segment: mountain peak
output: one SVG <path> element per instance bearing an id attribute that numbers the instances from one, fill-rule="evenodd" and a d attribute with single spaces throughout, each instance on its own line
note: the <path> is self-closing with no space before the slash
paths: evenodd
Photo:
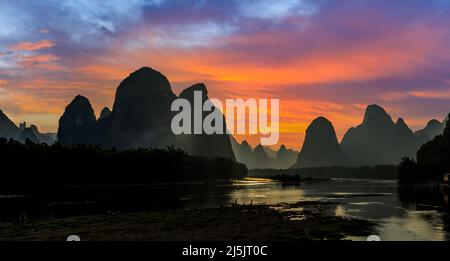
<path id="1" fill-rule="evenodd" d="M 269 156 L 268 155 L 264 148 L 260 143 L 259 145 L 255 147 L 253 151 L 254 151 L 255 154 L 254 155 L 256 160 L 267 160 Z"/>
<path id="2" fill-rule="evenodd" d="M 392 118 L 391 117 L 381 106 L 374 104 L 368 106 L 365 113 L 363 123 L 364 124 L 368 123 L 371 119 L 373 119 L 384 122 L 392 122 Z"/>
<path id="3" fill-rule="evenodd" d="M 86 105 L 89 104 L 90 106 L 90 102 L 89 99 L 84 96 L 80 95 L 78 95 L 73 99 L 72 104 L 82 104 Z"/>
<path id="4" fill-rule="evenodd" d="M 332 124 L 327 118 L 323 117 L 319 117 L 312 121 L 312 122 L 307 129 L 306 132 L 311 134 L 312 133 L 331 133 L 335 136 L 336 136 L 334 128 Z"/>
<path id="5" fill-rule="evenodd" d="M 280 152 L 281 151 L 287 151 L 287 147 L 283 144 L 282 144 L 279 149 L 278 151 Z"/>
<path id="6" fill-rule="evenodd" d="M 398 132 L 397 142 L 403 139 L 409 139 L 407 143 L 415 139 L 414 133 L 405 122 L 403 118 L 399 118 L 395 124 L 396 132 Z"/>
<path id="7" fill-rule="evenodd" d="M 111 115 L 112 112 L 111 111 L 108 107 L 104 107 L 101 112 L 100 115 L 100 119 L 104 119 Z"/>
<path id="8" fill-rule="evenodd" d="M 0 110 L 0 137 L 15 138 L 19 135 L 20 130 L 8 117 L 4 112 Z"/>
<path id="9" fill-rule="evenodd" d="M 251 147 L 247 141 L 245 140 L 240 144 L 243 146 L 251 148 Z"/>
<path id="10" fill-rule="evenodd" d="M 418 138 L 419 138 L 421 143 L 423 144 L 431 140 L 436 136 L 442 134 L 445 126 L 445 124 L 435 119 L 429 121 L 424 129 L 419 130 L 415 133 Z"/>
<path id="11" fill-rule="evenodd" d="M 141 67 L 141 68 L 135 71 L 130 74 L 131 77 L 136 77 L 155 74 L 159 74 L 163 75 L 160 72 L 150 67 L 146 66 L 145 67 Z"/>
<path id="12" fill-rule="evenodd" d="M 427 124 L 426 127 L 427 128 L 441 127 L 442 125 L 443 124 L 439 121 L 435 119 L 430 120 Z"/>
<path id="13" fill-rule="evenodd" d="M 39 133 L 39 130 L 37 126 L 33 124 L 31 124 L 30 127 L 31 130 L 36 133 Z"/>
<path id="14" fill-rule="evenodd" d="M 188 92 L 201 91 L 207 93 L 207 89 L 205 84 L 203 83 L 199 83 L 195 84 L 189 87 L 184 90 L 183 91 L 182 93 Z"/>
<path id="15" fill-rule="evenodd" d="M 255 148 L 255 150 L 263 150 L 264 152 L 264 147 L 260 144 L 258 144 Z"/>
<path id="16" fill-rule="evenodd" d="M 327 119 L 323 117 L 317 117 L 309 126 L 306 131 L 305 139 L 300 153 L 299 153 L 297 162 L 294 167 L 311 167 L 334 166 L 346 165 L 344 154 L 341 149 L 336 136 L 335 130 L 331 122 Z"/>
<path id="17" fill-rule="evenodd" d="M 171 87 L 169 82 L 167 78 L 161 73 L 149 67 L 143 67 L 130 74 L 127 78 L 122 81 L 117 89 L 116 96 L 116 102 L 118 98 L 120 103 L 123 99 L 127 100 L 129 97 L 144 98 L 149 95 L 160 93 L 172 93 Z"/>
<path id="18" fill-rule="evenodd" d="M 59 120 L 58 137 L 58 141 L 62 144 L 89 144 L 88 140 L 89 140 L 88 133 L 90 129 L 96 121 L 96 117 L 93 109 L 90 102 L 85 96 L 77 95 L 72 101 L 65 109 L 63 114 Z"/>
<path id="19" fill-rule="evenodd" d="M 89 99 L 84 96 L 78 94 L 66 108 L 66 111 L 74 111 L 77 113 L 82 112 L 84 113 L 93 115 L 94 118 L 95 116 L 95 114 L 93 112 L 92 106 L 89 100 Z"/>
<path id="20" fill-rule="evenodd" d="M 180 93 L 180 97 L 182 98 L 189 99 L 187 100 L 193 99 L 194 92 L 198 91 L 202 92 L 202 99 L 204 99 L 204 100 L 208 99 L 208 92 L 206 87 L 205 84 L 201 83 L 197 83 L 185 89 Z"/>
<path id="21" fill-rule="evenodd" d="M 398 118 L 397 122 L 395 124 L 396 126 L 401 127 L 405 127 L 409 128 L 405 122 L 403 118 Z"/>

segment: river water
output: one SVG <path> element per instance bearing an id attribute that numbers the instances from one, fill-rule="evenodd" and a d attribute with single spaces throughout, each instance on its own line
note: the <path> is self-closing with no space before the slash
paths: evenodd
<path id="1" fill-rule="evenodd" d="M 415 192 L 410 193 L 399 190 L 395 181 L 385 180 L 359 180 L 335 179 L 289 186 L 279 183 L 256 179 L 252 180 L 237 181 L 228 185 L 220 185 L 215 189 L 210 189 L 207 195 L 200 196 L 193 194 L 189 197 L 184 198 L 184 206 L 195 208 L 210 207 L 235 201 L 240 204 L 253 204 L 262 203 L 266 204 L 289 203 L 314 200 L 338 203 L 335 209 L 335 215 L 374 221 L 378 224 L 377 229 L 378 234 L 382 240 L 426 240 L 441 241 L 450 239 L 450 222 L 448 209 L 444 206 L 448 197 L 442 193 L 424 196 Z M 364 238 L 352 238 L 358 240 L 364 240 Z"/>
<path id="2" fill-rule="evenodd" d="M 85 188 L 68 188 L 53 190 L 47 188 L 44 192 L 13 195 L 0 195 L 0 219 L 15 219 L 24 213 L 30 218 L 48 218 L 101 213 L 108 211 L 130 211 L 168 208 L 173 209 L 212 208 L 227 205 L 231 203 L 246 204 L 264 204 L 295 203 L 301 201 L 323 201 L 336 203 L 333 215 L 368 220 L 377 222 L 377 233 L 382 240 L 432 240 L 441 241 L 450 239 L 450 221 L 448 207 L 448 196 L 440 192 L 432 194 L 428 193 L 422 194 L 399 189 L 395 181 L 385 180 L 361 180 L 335 179 L 302 183 L 295 185 L 289 185 L 264 179 L 246 179 L 223 182 L 146 185 L 109 186 Z M 364 240 L 364 238 L 351 238 L 357 240 Z"/>

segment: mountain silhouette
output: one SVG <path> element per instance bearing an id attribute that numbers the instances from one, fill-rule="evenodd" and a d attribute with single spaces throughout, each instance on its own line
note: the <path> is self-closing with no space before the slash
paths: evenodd
<path id="1" fill-rule="evenodd" d="M 0 110 L 0 137 L 2 137 L 10 139 L 10 138 L 14 139 L 18 139 L 20 136 L 20 129 L 4 114 L 2 110 Z"/>
<path id="2" fill-rule="evenodd" d="M 37 126 L 33 124 L 31 124 L 30 127 L 29 127 L 36 138 L 38 142 L 49 144 L 53 144 L 56 142 L 57 138 L 55 133 L 42 133 L 39 131 Z M 23 124 L 24 129 L 25 131 L 26 125 L 25 121 Z"/>
<path id="3" fill-rule="evenodd" d="M 446 126 L 444 129 L 443 133 L 435 137 L 430 141 L 422 146 L 417 153 L 417 162 L 421 165 L 425 167 L 425 169 L 434 170 L 435 173 L 443 175 L 447 173 L 450 169 L 450 123 L 446 120 Z"/>
<path id="4" fill-rule="evenodd" d="M 291 167 L 297 160 L 298 152 L 291 149 L 287 149 L 285 145 L 281 145 L 278 151 L 275 151 L 271 148 L 259 145 L 254 149 L 250 146 L 248 142 L 244 140 L 242 143 L 238 143 L 231 135 L 231 141 L 233 150 L 236 156 L 236 160 L 246 165 L 250 169 L 262 169 L 266 168 L 275 169 L 287 169 Z"/>
<path id="5" fill-rule="evenodd" d="M 442 134 L 446 123 L 442 123 L 435 119 L 429 121 L 424 129 L 420 130 L 414 133 L 422 144 L 427 142 L 431 140 L 438 135 Z"/>
<path id="6" fill-rule="evenodd" d="M 296 162 L 298 157 L 298 153 L 295 151 L 291 149 L 287 149 L 285 145 L 282 145 L 276 153 L 276 156 L 277 162 L 275 167 L 281 169 L 289 168 L 289 167 L 293 166 Z"/>
<path id="7" fill-rule="evenodd" d="M 323 117 L 319 117 L 312 122 L 307 129 L 303 146 L 301 152 L 299 153 L 297 161 L 293 168 L 317 167 L 336 166 L 342 166 L 347 164 L 347 161 L 339 144 L 337 138 L 333 125 L 329 120 Z"/>
<path id="8" fill-rule="evenodd" d="M 51 144 L 55 143 L 56 139 L 56 135 L 52 133 L 40 133 L 36 125 L 31 125 L 28 128 L 26 122 L 20 123 L 18 128 L 0 109 L 0 138 L 13 139 L 17 141 L 24 142 L 28 139 L 35 143 L 44 143 Z"/>
<path id="9" fill-rule="evenodd" d="M 420 145 L 420 143 L 416 136 L 409 128 L 406 124 L 403 119 L 399 119 L 395 124 L 390 115 L 381 107 L 377 105 L 370 105 L 367 108 L 362 124 L 356 127 L 352 127 L 344 136 L 341 146 L 348 159 L 350 159 L 352 164 L 358 166 L 366 165 L 389 164 L 397 164 L 403 156 L 413 156 Z"/>
<path id="10" fill-rule="evenodd" d="M 413 156 L 415 152 L 420 146 L 422 144 L 412 130 L 410 129 L 402 118 L 399 118 L 396 123 L 395 125 L 396 133 L 395 132 L 396 138 L 397 150 L 393 150 L 398 155 L 400 155 L 400 160 L 402 157 L 409 156 Z"/>
<path id="11" fill-rule="evenodd" d="M 185 135 L 183 134 L 176 137 L 177 145 L 189 153 L 194 155 L 207 156 L 217 156 L 235 159 L 235 155 L 233 151 L 229 133 L 226 135 L 227 128 L 223 114 L 220 112 L 221 117 L 223 121 L 223 125 L 221 131 L 222 134 L 209 135 L 204 133 L 195 135 Z M 193 108 L 194 104 L 194 98 L 195 92 L 201 92 L 203 103 L 209 100 L 207 88 L 203 83 L 198 83 L 187 88 L 180 93 L 179 98 L 185 99 L 189 101 L 192 107 L 191 110 L 191 133 L 195 134 L 194 125 L 195 113 Z M 220 109 L 215 107 L 209 112 L 201 112 L 201 124 L 203 124 L 204 119 L 215 111 Z"/>
<path id="12" fill-rule="evenodd" d="M 31 127 L 26 127 L 21 133 L 19 140 L 20 142 L 25 143 L 27 140 L 32 142 L 35 143 L 40 143 L 40 141 Z"/>
<path id="13" fill-rule="evenodd" d="M 260 169 L 272 168 L 271 167 L 271 162 L 273 159 L 274 158 L 270 158 L 263 146 L 260 144 L 254 148 L 253 155 L 253 159 L 254 167 Z"/>
<path id="14" fill-rule="evenodd" d="M 93 142 L 93 138 L 94 130 L 96 122 L 96 117 L 93 109 L 88 99 L 84 96 L 78 95 L 73 100 L 66 108 L 64 113 L 61 117 L 59 121 L 58 136 L 58 142 L 62 144 L 90 144 Z"/>
<path id="15" fill-rule="evenodd" d="M 122 81 L 117 89 L 115 100 L 112 111 L 106 108 L 102 110 L 101 116 L 97 122 L 95 116 L 88 100 L 84 98 L 77 97 L 67 108 L 60 121 L 60 127 L 58 132 L 59 142 L 66 144 L 75 143 L 101 145 L 105 147 L 113 147 L 119 149 L 142 148 L 164 148 L 170 146 L 178 147 L 193 155 L 216 157 L 223 157 L 235 159 L 228 134 L 198 135 L 174 135 L 171 129 L 171 122 L 175 113 L 171 111 L 172 102 L 178 98 L 172 91 L 169 81 L 163 74 L 149 67 L 143 67 L 129 75 L 126 79 Z M 194 91 L 202 91 L 204 100 L 208 100 L 206 85 L 197 84 L 185 89 L 179 97 L 192 101 Z M 76 124 L 78 118 L 89 119 L 88 123 Z M 207 113 L 201 115 L 206 117 Z"/>
<path id="16" fill-rule="evenodd" d="M 270 147 L 264 146 L 263 145 L 264 150 L 268 156 L 272 158 L 276 158 L 277 156 L 277 151 L 276 151 Z"/>
<path id="17" fill-rule="evenodd" d="M 98 119 L 104 119 L 110 116 L 112 112 L 111 111 L 108 107 L 104 107 L 101 112 L 100 114 L 100 118 Z"/>
<path id="18" fill-rule="evenodd" d="M 172 116 L 170 109 L 172 102 L 176 99 L 176 95 L 172 92 L 170 84 L 168 80 L 164 75 L 157 71 L 147 67 L 143 67 L 129 75 L 126 79 L 122 81 L 117 89 L 114 103 L 111 115 L 103 120 L 99 121 L 97 141 L 104 145 L 121 149 L 144 147 L 162 148 L 167 146 L 172 145 L 173 137 L 170 127 Z"/>
<path id="19" fill-rule="evenodd" d="M 440 183 L 443 182 L 443 175 L 448 174 L 450 170 L 450 125 L 448 121 L 444 121 L 446 125 L 442 134 L 436 136 L 431 140 L 421 146 L 416 155 L 417 161 L 407 157 L 403 158 L 399 166 L 399 171 L 398 178 L 400 184 L 413 184 L 418 182 L 422 185 L 426 182 Z M 434 127 L 438 127 L 437 123 L 433 122 Z"/>
<path id="20" fill-rule="evenodd" d="M 385 125 L 389 125 L 389 124 L 393 123 L 393 121 L 391 117 L 381 106 L 375 105 L 369 105 L 366 110 L 362 124 L 365 125 L 369 124 L 378 123 Z"/>
<path id="21" fill-rule="evenodd" d="M 255 167 L 254 161 L 253 150 L 252 148 L 247 141 L 243 141 L 240 145 L 233 136 L 230 137 L 230 138 L 233 150 L 237 161 L 242 163 L 246 165 L 248 169 L 254 169 Z"/>

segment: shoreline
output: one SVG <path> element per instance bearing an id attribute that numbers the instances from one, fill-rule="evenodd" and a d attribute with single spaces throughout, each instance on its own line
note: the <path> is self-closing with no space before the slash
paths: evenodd
<path id="1" fill-rule="evenodd" d="M 65 241 L 67 236 L 75 234 L 85 241 L 218 241 L 241 240 L 256 241 L 285 241 L 340 240 L 358 237 L 366 237 L 373 232 L 376 224 L 368 221 L 341 217 L 334 215 L 334 209 L 338 203 L 310 201 L 304 201 L 291 204 L 282 203 L 274 205 L 243 205 L 233 204 L 226 207 L 203 209 L 173 210 L 144 212 L 138 213 L 122 213 L 114 212 L 107 214 L 40 220 L 33 220 L 20 224 L 16 222 L 0 223 L 0 241 Z"/>

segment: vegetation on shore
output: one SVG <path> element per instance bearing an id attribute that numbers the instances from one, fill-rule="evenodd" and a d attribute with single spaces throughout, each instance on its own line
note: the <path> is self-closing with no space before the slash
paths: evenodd
<path id="1" fill-rule="evenodd" d="M 448 121 L 443 134 L 437 136 L 432 140 L 421 147 L 417 153 L 417 160 L 408 158 L 404 158 L 400 164 L 399 169 L 399 184 L 411 184 L 428 182 L 429 183 L 442 183 L 444 175 L 450 172 L 450 121 Z"/>
<path id="2" fill-rule="evenodd" d="M 318 167 L 294 169 L 288 169 L 284 170 L 278 169 L 267 169 L 249 170 L 249 176 L 256 177 L 268 177 L 299 176 L 303 178 L 340 178 L 363 179 L 389 179 L 393 180 L 397 179 L 398 169 L 396 165 L 379 165 L 377 166 L 353 167 Z"/>
<path id="3" fill-rule="evenodd" d="M 57 144 L 51 145 L 34 143 L 28 140 L 25 144 L 12 140 L 0 139 L 0 156 L 2 163 L 1 188 L 12 188 L 20 186 L 49 186 L 74 185 L 123 184 L 143 184 L 157 182 L 199 181 L 203 180 L 243 178 L 247 175 L 247 169 L 244 165 L 227 158 L 211 158 L 189 155 L 184 151 L 170 147 L 165 149 L 142 149 L 124 150 L 106 149 L 98 146 L 82 145 L 65 145 Z"/>

